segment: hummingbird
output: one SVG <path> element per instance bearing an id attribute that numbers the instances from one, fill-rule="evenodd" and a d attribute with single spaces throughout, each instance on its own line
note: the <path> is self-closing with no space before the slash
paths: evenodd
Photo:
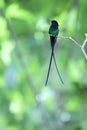
<path id="1" fill-rule="evenodd" d="M 52 60 L 53 57 L 54 61 L 54 62 L 57 72 L 62 84 L 64 84 L 63 80 L 62 79 L 58 68 L 57 65 L 54 53 L 54 47 L 57 40 L 57 37 L 59 33 L 59 25 L 57 21 L 56 20 L 52 20 L 51 23 L 49 30 L 50 39 L 51 49 L 51 54 L 49 66 L 46 80 L 45 85 L 46 87 L 48 80 L 50 71 Z"/>

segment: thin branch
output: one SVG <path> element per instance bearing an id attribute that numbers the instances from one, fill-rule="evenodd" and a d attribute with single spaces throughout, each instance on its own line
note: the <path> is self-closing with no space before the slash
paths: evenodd
<path id="1" fill-rule="evenodd" d="M 81 47 L 81 50 L 83 53 L 86 60 L 87 60 L 87 54 L 85 50 L 85 46 L 87 41 L 87 32 L 85 35 L 86 38 L 83 42 L 81 46 L 75 39 L 71 38 L 73 37 L 60 36 L 58 38 L 68 39 L 78 46 L 80 49 Z"/>
<path id="2" fill-rule="evenodd" d="M 82 45 L 82 48 L 84 48 L 86 44 L 87 40 L 87 36 Z"/>
<path id="3" fill-rule="evenodd" d="M 81 45 L 76 41 L 74 41 L 76 40 L 71 37 L 60 36 L 57 38 L 62 38 L 71 40 L 71 41 L 77 45 L 77 46 L 81 48 Z"/>

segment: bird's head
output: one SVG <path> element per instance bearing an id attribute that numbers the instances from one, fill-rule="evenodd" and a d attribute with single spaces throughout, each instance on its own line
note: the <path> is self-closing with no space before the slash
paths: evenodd
<path id="1" fill-rule="evenodd" d="M 58 27 L 59 26 L 57 21 L 56 20 L 52 20 L 51 22 L 53 26 L 57 26 Z"/>

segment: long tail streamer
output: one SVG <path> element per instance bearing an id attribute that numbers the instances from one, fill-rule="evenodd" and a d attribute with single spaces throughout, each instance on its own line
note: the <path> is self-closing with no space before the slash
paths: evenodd
<path id="1" fill-rule="evenodd" d="M 63 85 L 64 83 L 60 74 L 59 70 L 57 66 L 55 56 L 53 51 L 53 56 L 52 54 L 56 68 L 58 75 L 62 83 Z"/>
<path id="2" fill-rule="evenodd" d="M 51 66 L 53 53 L 53 51 L 52 49 L 50 60 L 48 71 L 46 80 L 45 87 L 47 85 L 49 74 Z"/>
<path id="3" fill-rule="evenodd" d="M 64 83 L 61 76 L 58 68 L 57 65 L 54 53 L 53 48 L 52 50 L 50 60 L 48 71 L 46 80 L 45 85 L 46 86 L 48 81 L 50 70 L 52 61 L 52 57 L 53 57 L 56 69 L 59 77 L 63 85 Z"/>

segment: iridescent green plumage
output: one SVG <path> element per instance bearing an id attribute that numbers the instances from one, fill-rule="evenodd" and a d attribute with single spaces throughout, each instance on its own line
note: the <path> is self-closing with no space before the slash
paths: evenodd
<path id="1" fill-rule="evenodd" d="M 49 34 L 55 37 L 58 35 L 59 31 L 58 25 L 57 21 L 53 20 L 51 23 L 51 25 L 49 29 Z"/>
<path id="2" fill-rule="evenodd" d="M 50 39 L 52 51 L 51 54 L 49 66 L 47 76 L 45 85 L 47 85 L 49 74 L 52 61 L 52 57 L 53 57 L 56 68 L 58 74 L 62 83 L 63 83 L 63 81 L 60 74 L 57 66 L 55 57 L 54 52 L 54 48 L 57 38 L 59 31 L 59 27 L 58 29 L 59 26 L 57 22 L 58 21 L 53 20 L 52 22 L 51 20 L 51 25 L 49 29 Z"/>

